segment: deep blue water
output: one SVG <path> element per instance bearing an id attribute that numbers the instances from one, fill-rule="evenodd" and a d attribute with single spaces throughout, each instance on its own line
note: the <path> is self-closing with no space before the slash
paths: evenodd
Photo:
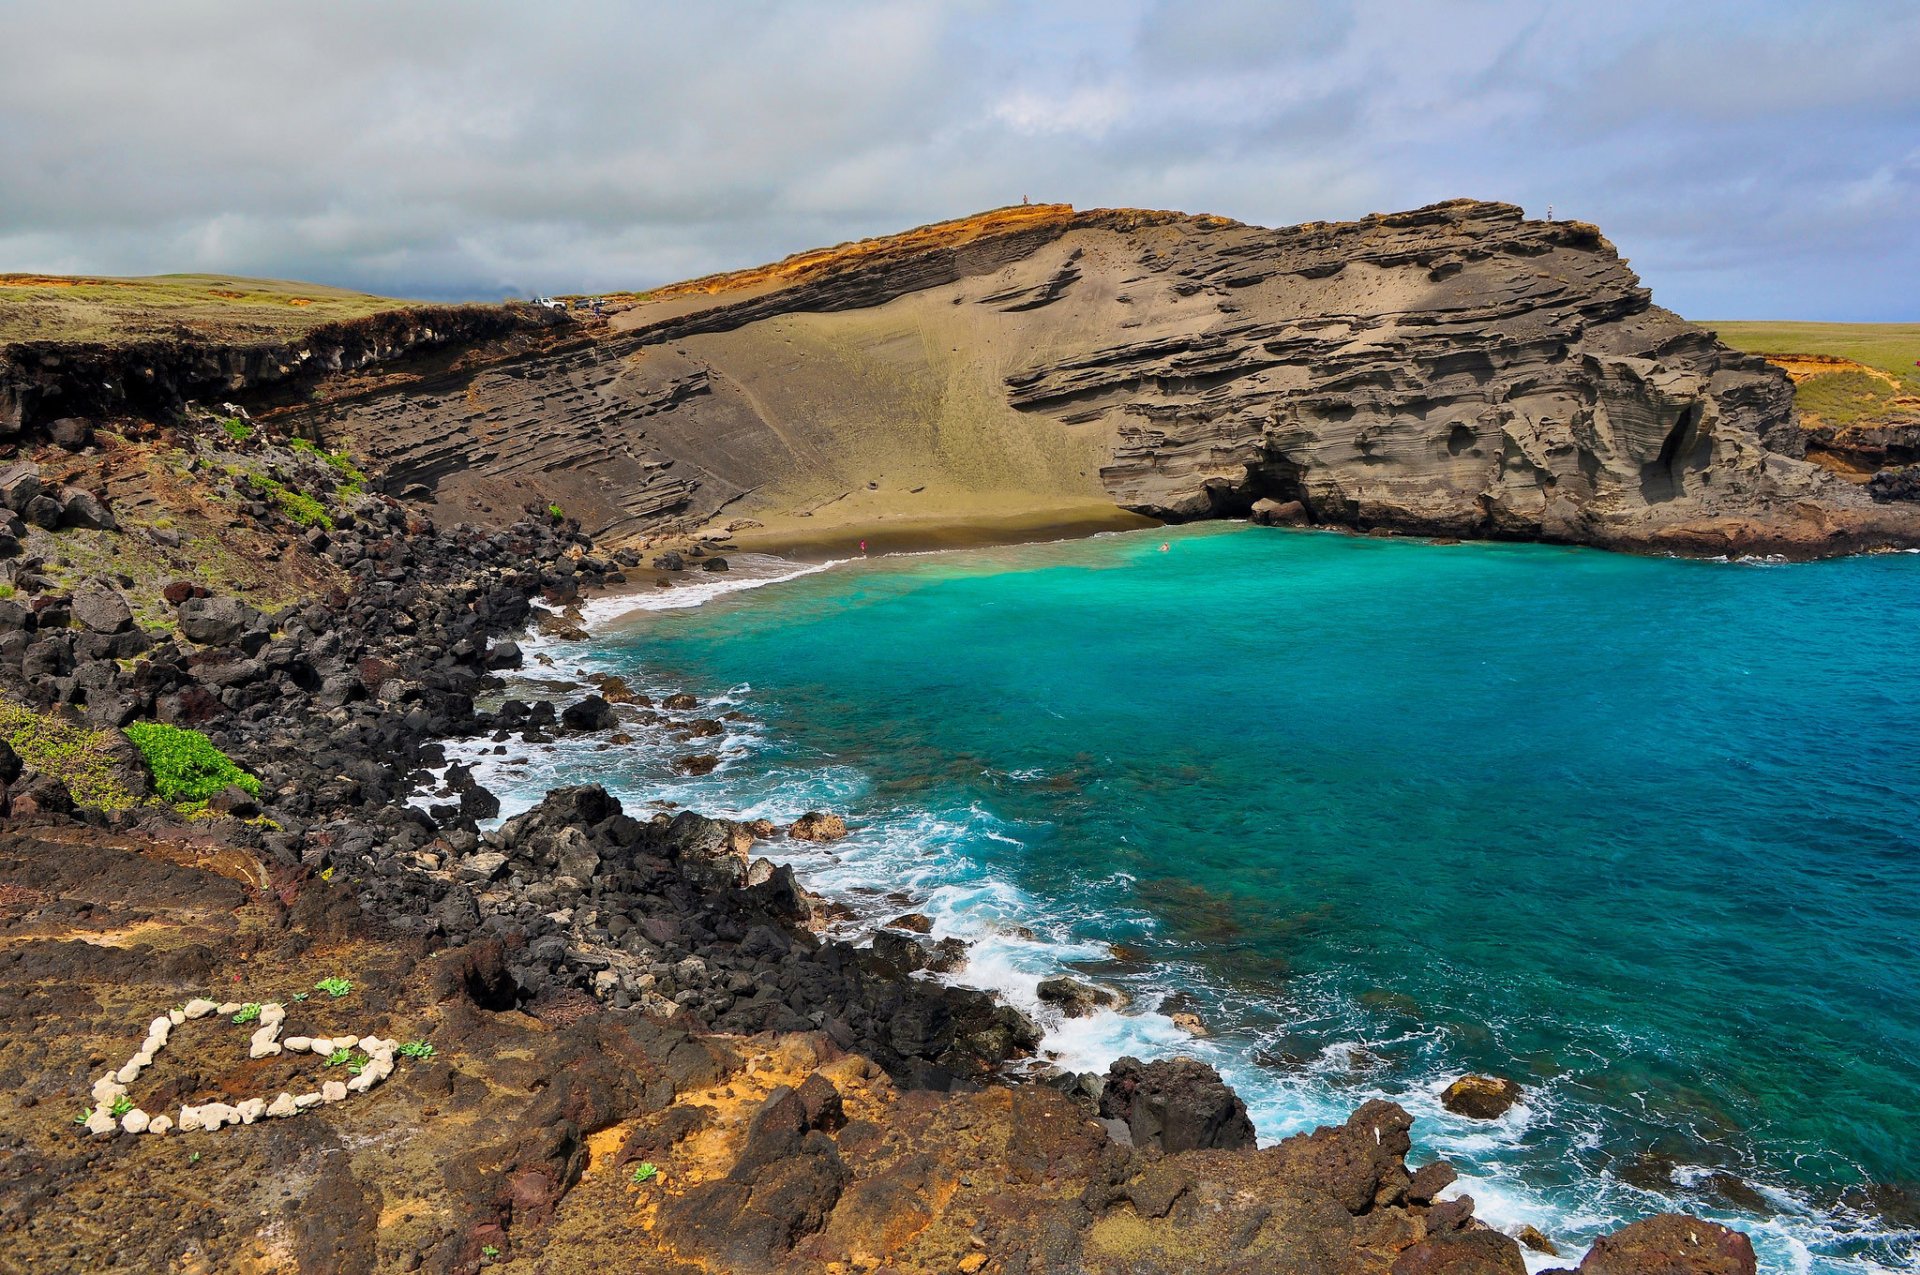
<path id="1" fill-rule="evenodd" d="M 1595 1231 L 1677 1204 L 1752 1228 L 1768 1270 L 1910 1269 L 1920 1247 L 1847 1189 L 1920 1179 L 1920 557 L 1894 556 L 1800 565 L 1681 562 L 1536 546 L 1447 546 L 1220 526 L 1009 549 L 873 560 L 627 623 L 577 657 L 659 688 L 686 688 L 743 710 L 726 766 L 699 781 L 672 778 L 669 748 L 549 755 L 504 785 L 525 798 L 558 777 L 600 777 L 629 797 L 788 817 L 812 805 L 844 810 L 859 826 L 850 842 L 795 862 L 878 917 L 904 907 L 871 891 L 903 890 L 947 931 L 981 940 L 968 975 L 1032 1007 L 1032 982 L 1067 963 L 1133 993 L 1133 1012 L 1062 1024 L 1048 1043 L 1067 1067 L 1098 1068 L 1117 1052 L 1200 1052 L 1248 1097 L 1264 1139 L 1313 1126 L 1378 1093 L 1416 1113 L 1417 1156 L 1444 1153 L 1460 1164 L 1485 1217 L 1538 1224 L 1577 1254 Z M 1488 1126 L 1445 1114 L 1436 1092 L 1462 1070 L 1494 1070 L 1526 1085 L 1526 1106 Z M 1189 997 L 1215 1034 L 1194 1042 L 1153 1010 L 1171 993 Z"/>

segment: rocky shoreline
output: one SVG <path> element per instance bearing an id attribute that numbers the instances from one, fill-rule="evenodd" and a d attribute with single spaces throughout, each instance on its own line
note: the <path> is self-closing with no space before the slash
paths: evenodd
<path id="1" fill-rule="evenodd" d="M 605 553 L 559 512 L 537 508 L 505 527 L 441 526 L 417 503 L 370 491 L 350 458 L 266 429 L 237 409 L 142 421 L 22 426 L 0 460 L 5 542 L 0 542 L 0 816 L 0 1078 L 11 1096 L 0 1159 L 0 1270 L 468 1271 L 527 1258 L 532 1269 L 899 1271 L 1523 1271 L 1520 1241 L 1480 1225 L 1445 1164 L 1407 1166 L 1409 1116 L 1372 1102 L 1343 1124 L 1256 1150 L 1244 1103 L 1201 1062 L 1117 1060 L 1106 1076 L 1020 1085 L 1001 1070 L 1037 1045 L 1035 1025 L 984 994 L 911 976 L 956 956 L 903 931 L 861 948 L 818 933 L 818 902 L 753 848 L 775 832 L 683 812 L 636 814 L 595 786 L 564 787 L 497 829 L 481 830 L 499 804 L 459 766 L 445 773 L 448 798 L 424 811 L 406 800 L 454 738 L 488 737 L 504 748 L 609 726 L 604 699 L 475 707 L 514 665 L 536 602 L 562 608 L 639 566 L 631 549 Z M 1660 1217 L 1598 1243 L 1579 1266 L 1587 1273 L 1753 1271 L 1746 1238 L 1707 1222 Z M 141 749 L 125 729 L 143 722 L 197 733 L 235 772 L 200 798 L 168 792 L 176 759 Z M 327 1050 L 350 1030 L 385 1083 L 264 1120 L 271 1096 L 351 1090 Z M 272 564 L 243 586 L 175 572 L 202 542 Z M 211 1003 L 216 1032 L 162 1040 L 122 1082 L 129 1039 Z M 190 1109 L 199 1128 L 128 1137 L 122 1098 L 141 1110 Z M 789 835 L 832 836 L 824 818 Z M 401 1039 L 430 1049 L 397 1059 Z"/>

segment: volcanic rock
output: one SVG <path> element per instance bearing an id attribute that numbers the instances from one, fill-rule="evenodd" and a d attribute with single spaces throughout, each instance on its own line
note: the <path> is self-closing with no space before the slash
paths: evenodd
<path id="1" fill-rule="evenodd" d="M 1145 1062 L 1125 1056 L 1111 1064 L 1099 1103 L 1101 1117 L 1123 1121 L 1128 1126 L 1134 1147 L 1159 1149 L 1169 1152 L 1200 1149 L 1252 1147 L 1255 1134 L 1244 1103 L 1210 1065 L 1188 1057 Z"/>
<path id="2" fill-rule="evenodd" d="M 1521 1086 L 1510 1079 L 1469 1073 L 1452 1082 L 1441 1095 L 1441 1102 L 1449 1111 L 1476 1119 L 1488 1120 L 1498 1118 L 1519 1101 L 1522 1095 Z"/>
<path id="3" fill-rule="evenodd" d="M 1661 1214 L 1597 1239 L 1578 1268 L 1581 1275 L 1755 1275 L 1758 1263 L 1748 1236 L 1716 1224 L 1678 1214 Z"/>

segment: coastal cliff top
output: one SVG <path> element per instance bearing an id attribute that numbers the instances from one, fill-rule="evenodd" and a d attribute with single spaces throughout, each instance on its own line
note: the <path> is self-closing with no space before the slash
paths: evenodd
<path id="1" fill-rule="evenodd" d="M 34 340 L 118 345 L 148 339 L 189 338 L 240 345 L 285 341 L 322 325 L 406 307 L 407 301 L 317 284 L 210 274 L 176 274 L 128 278 L 17 273 L 0 275 L 0 346 Z"/>

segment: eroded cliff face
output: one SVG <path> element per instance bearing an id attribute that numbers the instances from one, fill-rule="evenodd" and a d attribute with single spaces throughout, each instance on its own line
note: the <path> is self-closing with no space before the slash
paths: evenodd
<path id="1" fill-rule="evenodd" d="M 1828 553 L 1920 541 L 1920 509 L 1877 503 L 1862 489 L 1805 462 L 1786 375 L 1661 309 L 1593 226 L 1529 221 L 1514 206 L 1460 200 L 1413 212 L 1274 230 L 1178 214 L 1020 207 L 636 297 L 594 340 L 395 377 L 294 410 L 292 424 L 356 443 L 394 476 L 463 516 L 512 516 L 530 499 L 559 501 L 597 534 L 640 535 L 748 518 L 793 530 L 808 520 L 857 525 L 1104 502 L 1167 520 L 1246 515 L 1258 501 L 1299 502 L 1299 517 L 1316 524 L 1696 552 Z"/>

